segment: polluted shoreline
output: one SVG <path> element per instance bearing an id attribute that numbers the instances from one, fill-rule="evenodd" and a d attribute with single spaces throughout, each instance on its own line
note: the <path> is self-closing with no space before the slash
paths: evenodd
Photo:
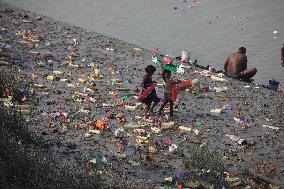
<path id="1" fill-rule="evenodd" d="M 174 118 L 170 121 L 167 110 L 164 117 L 156 115 L 144 117 L 144 106 L 136 99 L 141 93 L 140 84 L 145 73 L 144 68 L 151 63 L 158 69 L 153 77 L 160 85 L 163 81 L 159 73 L 159 66 L 152 61 L 152 51 L 112 38 L 92 32 L 23 10 L 3 4 L 1 4 L 1 56 L 0 69 L 9 72 L 12 67 L 15 72 L 14 80 L 19 80 L 20 75 L 24 75 L 29 84 L 22 86 L 22 92 L 16 100 L 14 94 L 16 89 L 8 84 L 1 86 L 0 96 L 2 109 L 17 107 L 26 120 L 29 130 L 44 139 L 50 156 L 55 157 L 60 162 L 74 165 L 74 169 L 83 170 L 89 174 L 94 169 L 105 181 L 105 188 L 179 188 L 206 188 L 263 187 L 276 188 L 284 185 L 283 175 L 284 171 L 283 126 L 284 105 L 283 92 L 269 90 L 256 85 L 228 78 L 219 73 L 209 72 L 191 64 L 184 66 L 181 72 L 172 72 L 173 79 L 191 81 L 195 84 L 183 89 L 178 96 L 178 106 L 174 112 Z M 134 184 L 119 186 L 119 179 L 125 177 Z M 157 86 L 158 97 L 163 98 L 163 88 Z M 123 173 L 123 177 L 117 176 L 111 179 L 114 172 Z M 176 59 L 173 64 L 181 65 Z M 159 109 L 160 103 L 155 110 Z"/>

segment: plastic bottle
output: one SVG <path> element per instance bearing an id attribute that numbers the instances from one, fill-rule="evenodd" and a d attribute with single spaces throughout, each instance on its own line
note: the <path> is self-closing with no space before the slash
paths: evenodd
<path id="1" fill-rule="evenodd" d="M 188 52 L 184 49 L 182 52 L 181 57 L 181 62 L 184 63 L 188 63 L 190 59 Z"/>

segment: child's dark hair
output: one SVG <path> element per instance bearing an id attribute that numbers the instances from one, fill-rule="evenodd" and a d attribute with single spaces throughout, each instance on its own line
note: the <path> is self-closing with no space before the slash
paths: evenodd
<path id="1" fill-rule="evenodd" d="M 162 76 L 164 81 L 165 81 L 167 76 L 171 76 L 171 71 L 169 70 L 164 69 L 163 72 L 163 76 Z"/>
<path id="2" fill-rule="evenodd" d="M 152 65 L 148 65 L 145 69 L 146 73 L 149 74 L 153 74 L 156 70 L 156 68 Z"/>

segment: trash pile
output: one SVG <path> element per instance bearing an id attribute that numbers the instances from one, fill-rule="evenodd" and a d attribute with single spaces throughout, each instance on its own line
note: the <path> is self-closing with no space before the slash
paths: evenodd
<path id="1" fill-rule="evenodd" d="M 182 61 L 174 60 L 174 64 L 167 64 L 167 59 L 157 53 L 153 54 L 140 48 L 128 45 L 114 39 L 103 40 L 97 36 L 96 43 L 100 40 L 102 44 L 92 48 L 93 53 L 91 59 L 85 52 L 90 42 L 82 33 L 76 34 L 73 29 L 64 30 L 64 35 L 55 38 L 60 32 L 45 36 L 38 28 L 32 28 L 31 23 L 22 22 L 20 32 L 8 25 L 0 30 L 1 38 L 1 56 L 0 64 L 4 69 L 12 63 L 11 59 L 19 48 L 28 53 L 25 57 L 31 69 L 21 70 L 31 78 L 33 83 L 20 88 L 8 84 L 3 80 L 0 87 L 0 98 L 1 106 L 7 108 L 12 107 L 37 123 L 31 127 L 47 139 L 55 139 L 62 144 L 53 148 L 52 152 L 62 158 L 79 158 L 83 153 L 85 162 L 84 167 L 88 172 L 92 165 L 103 164 L 112 166 L 121 171 L 125 171 L 136 177 L 149 178 L 160 183 L 166 183 L 164 187 L 191 188 L 212 185 L 205 177 L 195 178 L 190 173 L 194 168 L 188 172 L 183 164 L 184 158 L 189 158 L 195 149 L 209 148 L 213 152 L 221 152 L 223 160 L 227 167 L 225 171 L 225 181 L 221 187 L 225 188 L 229 185 L 234 186 L 251 186 L 248 181 L 240 176 L 245 163 L 250 162 L 261 153 L 262 143 L 258 140 L 266 141 L 270 139 L 267 154 L 281 149 L 280 145 L 272 146 L 272 137 L 283 136 L 281 125 L 284 120 L 276 119 L 268 109 L 259 106 L 256 102 L 270 95 L 276 100 L 278 93 L 271 94 L 251 84 L 247 87 L 243 87 L 243 83 L 227 78 L 222 73 L 216 73 L 211 70 L 201 70 L 196 67 L 196 60 L 190 61 L 186 52 L 182 51 Z M 164 69 L 172 70 L 174 76 L 182 82 L 181 86 L 176 86 L 175 114 L 174 118 L 170 120 L 167 107 L 164 115 L 144 115 L 145 106 L 137 100 L 141 92 L 139 87 L 144 73 L 143 69 L 148 63 L 159 67 L 164 60 Z M 158 96 L 162 97 L 161 78 L 158 74 L 154 76 L 158 82 L 157 88 Z M 210 167 L 203 167 L 203 175 L 210 174 Z M 36 102 L 31 110 L 31 94 L 33 94 Z M 281 175 L 284 164 L 274 164 L 279 166 L 280 172 L 274 172 Z M 144 63 L 140 61 L 141 56 L 153 62 Z M 250 101 L 251 92 L 255 94 L 256 101 Z M 14 73 L 13 80 L 21 79 Z M 283 112 L 279 111 L 273 113 L 283 116 Z M 280 162 L 275 156 L 271 160 Z M 264 118 L 270 119 L 264 124 Z M 57 47 L 51 47 L 52 45 L 61 44 Z M 278 104 L 283 106 L 283 99 Z M 236 163 L 239 167 L 236 174 Z M 44 22 L 44 18 L 37 21 Z M 38 23 L 38 27 L 45 27 Z M 268 175 L 275 179 L 275 175 Z M 18 98 L 14 99 L 17 92 Z M 128 53 L 132 53 L 131 59 Z"/>

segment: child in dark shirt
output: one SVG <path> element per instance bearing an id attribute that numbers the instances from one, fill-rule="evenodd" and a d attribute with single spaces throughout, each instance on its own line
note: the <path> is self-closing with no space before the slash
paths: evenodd
<path id="1" fill-rule="evenodd" d="M 155 87 L 150 94 L 144 99 L 141 102 L 146 104 L 146 114 L 154 113 L 153 112 L 153 110 L 156 105 L 160 102 L 160 100 L 157 95 L 155 89 Z M 145 68 L 146 74 L 143 78 L 142 85 L 143 90 L 142 93 L 155 82 L 153 81 L 152 80 L 152 76 L 156 70 L 156 69 L 153 65 L 149 65 Z"/>

